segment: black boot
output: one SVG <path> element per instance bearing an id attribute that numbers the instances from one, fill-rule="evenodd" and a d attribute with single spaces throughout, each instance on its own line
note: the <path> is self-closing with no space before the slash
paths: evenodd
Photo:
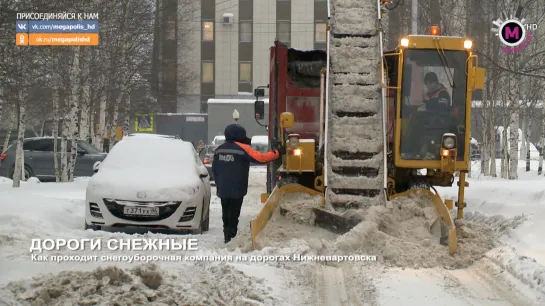
<path id="1" fill-rule="evenodd" d="M 236 237 L 237 233 L 237 228 L 232 228 L 230 231 L 230 239 L 232 239 Z"/>
<path id="2" fill-rule="evenodd" d="M 224 243 L 228 243 L 231 239 L 231 233 L 229 228 L 224 228 Z"/>

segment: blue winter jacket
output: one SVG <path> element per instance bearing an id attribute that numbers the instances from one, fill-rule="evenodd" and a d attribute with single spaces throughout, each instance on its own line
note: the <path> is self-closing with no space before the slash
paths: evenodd
<path id="1" fill-rule="evenodd" d="M 279 151 L 262 153 L 251 148 L 251 140 L 246 136 L 246 132 L 244 128 L 237 124 L 233 124 L 226 127 L 225 134 L 226 141 L 215 150 L 212 167 L 218 198 L 224 198 L 239 199 L 244 197 L 247 193 L 250 163 L 267 163 L 280 157 Z"/>

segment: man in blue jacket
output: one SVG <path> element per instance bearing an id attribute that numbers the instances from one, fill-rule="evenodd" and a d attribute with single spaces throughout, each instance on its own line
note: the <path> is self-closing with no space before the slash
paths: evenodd
<path id="1" fill-rule="evenodd" d="M 212 166 L 212 170 L 216 184 L 217 196 L 221 199 L 223 224 L 224 228 L 224 242 L 228 242 L 237 235 L 239 218 L 244 197 L 247 193 L 250 163 L 258 163 L 263 164 L 275 160 L 286 153 L 285 147 L 281 147 L 273 152 L 262 153 L 251 148 L 251 140 L 246 135 L 246 130 L 241 126 L 237 124 L 231 124 L 225 128 L 225 142 L 215 150 Z"/>

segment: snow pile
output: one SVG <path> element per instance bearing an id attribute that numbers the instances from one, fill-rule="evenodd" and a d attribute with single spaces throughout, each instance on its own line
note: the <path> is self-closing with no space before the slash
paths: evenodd
<path id="1" fill-rule="evenodd" d="M 310 245 L 313 250 L 321 250 L 323 246 L 322 240 L 334 240 L 338 235 L 314 226 L 314 214 L 311 209 L 322 205 L 322 197 L 310 195 L 305 193 L 292 193 L 290 194 L 284 194 L 279 202 L 279 206 L 263 230 L 258 237 L 258 242 L 261 247 L 286 247 L 287 242 L 294 239 L 301 243 Z M 249 229 L 244 229 L 226 246 L 231 250 L 239 249 L 244 252 L 251 252 L 251 235 Z"/>
<path id="2" fill-rule="evenodd" d="M 528 257 L 517 254 L 516 249 L 512 247 L 504 247 L 492 251 L 487 255 L 492 261 L 529 286 L 545 293 L 545 267 L 536 262 L 536 260 Z"/>
<path id="3" fill-rule="evenodd" d="M 299 241 L 303 244 L 307 244 L 313 250 L 321 250 L 324 246 L 324 241 L 331 241 L 337 238 L 338 235 L 321 228 L 315 227 L 311 225 L 299 222 L 295 222 L 288 216 L 283 216 L 278 212 L 274 214 L 264 230 L 258 237 L 258 242 L 260 246 L 275 247 L 286 247 L 286 242 L 294 239 Z"/>
<path id="4" fill-rule="evenodd" d="M 464 221 L 463 226 L 457 230 L 458 250 L 454 256 L 449 255 L 446 247 L 439 244 L 438 239 L 429 230 L 430 223 L 426 215 L 432 205 L 431 201 L 426 198 L 399 198 L 392 201 L 393 208 L 387 208 L 382 206 L 372 207 L 365 212 L 364 221 L 358 225 L 348 233 L 340 237 L 332 246 L 333 250 L 341 250 L 346 253 L 354 254 L 377 255 L 380 261 L 392 266 L 419 268 L 429 268 L 439 266 L 450 268 L 460 268 L 469 266 L 496 246 L 498 239 L 499 233 L 521 221 L 494 217 L 488 221 L 484 221 L 485 217 L 474 218 L 479 222 L 469 221 Z M 493 225 L 492 229 L 489 225 Z"/>
<path id="5" fill-rule="evenodd" d="M 499 234 L 504 235 L 509 235 L 511 231 L 515 229 L 524 222 L 528 220 L 528 217 L 524 215 L 517 215 L 511 218 L 507 218 L 502 215 L 496 215 L 490 216 L 483 214 L 479 212 L 464 212 L 464 221 L 470 221 L 473 223 L 483 224 L 487 226 L 491 229 Z"/>
<path id="6" fill-rule="evenodd" d="M 0 302 L 16 305 L 25 302 L 38 305 L 143 305 L 151 302 L 158 305 L 275 305 L 277 300 L 268 296 L 268 290 L 261 285 L 262 280 L 249 276 L 227 264 L 207 265 L 203 264 L 191 266 L 181 266 L 181 271 L 175 271 L 178 276 L 169 274 L 152 264 L 138 266 L 130 270 L 124 270 L 114 266 L 99 268 L 91 272 L 65 271 L 55 275 L 47 275 L 29 280 L 10 282 L 5 288 L 0 291 Z"/>
<path id="7" fill-rule="evenodd" d="M 312 209 L 321 205 L 321 197 L 299 194 L 290 194 L 284 196 L 278 209 L 258 237 L 259 247 L 284 247 L 295 240 L 300 244 L 307 245 L 311 252 L 335 255 L 376 255 L 379 261 L 391 266 L 418 268 L 429 268 L 441 266 L 451 268 L 460 268 L 469 266 L 496 246 L 498 235 L 524 221 L 523 218 L 508 219 L 497 217 L 485 217 L 481 215 L 471 215 L 475 221 L 467 220 L 458 232 L 458 252 L 453 256 L 449 256 L 447 247 L 439 244 L 439 237 L 431 233 L 430 228 L 436 216 L 435 209 L 429 198 L 399 198 L 391 201 L 391 207 L 375 206 L 360 212 L 365 220 L 349 232 L 340 236 L 323 229 L 313 226 Z M 243 231 L 227 245 L 232 250 L 239 248 L 244 252 L 251 252 L 250 231 Z M 287 208 L 288 212 L 283 216 L 281 212 Z"/>
<path id="8" fill-rule="evenodd" d="M 280 209 L 286 211 L 285 216 L 301 224 L 314 224 L 314 220 L 315 216 L 312 209 L 322 206 L 323 197 L 316 195 L 310 195 L 306 193 L 296 193 L 284 194 L 281 199 L 279 203 Z"/>

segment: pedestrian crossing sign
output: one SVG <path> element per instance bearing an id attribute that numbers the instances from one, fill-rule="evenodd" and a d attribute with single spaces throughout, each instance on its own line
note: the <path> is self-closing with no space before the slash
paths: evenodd
<path id="1" fill-rule="evenodd" d="M 136 115 L 135 126 L 135 131 L 138 132 L 153 132 L 154 121 L 153 114 L 138 114 Z"/>

